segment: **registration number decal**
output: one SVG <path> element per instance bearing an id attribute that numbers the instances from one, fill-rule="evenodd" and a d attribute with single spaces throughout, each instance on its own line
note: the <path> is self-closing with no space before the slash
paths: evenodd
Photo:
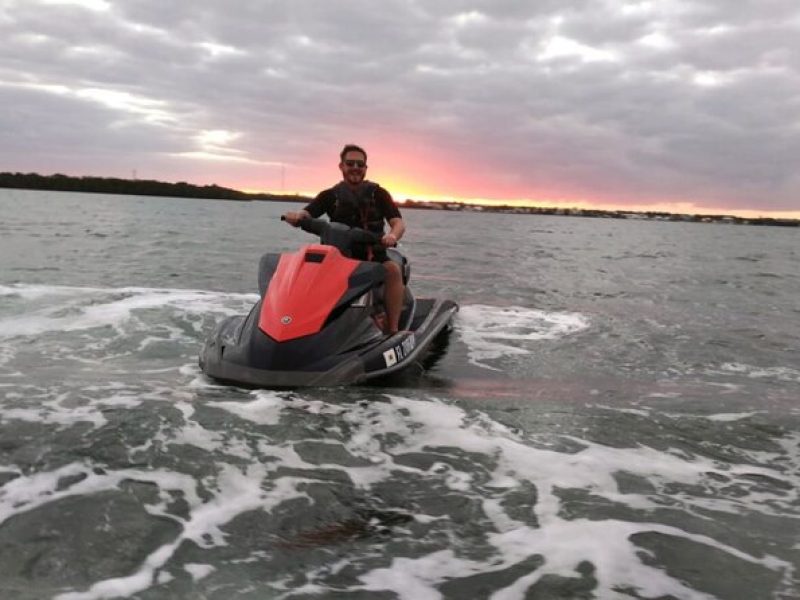
<path id="1" fill-rule="evenodd" d="M 399 344 L 383 352 L 383 356 L 387 367 L 391 367 L 404 359 L 412 352 L 416 344 L 414 333 L 407 337 Z"/>

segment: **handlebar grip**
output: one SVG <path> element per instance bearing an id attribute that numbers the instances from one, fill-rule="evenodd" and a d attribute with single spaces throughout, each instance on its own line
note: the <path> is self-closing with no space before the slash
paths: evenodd
<path id="1" fill-rule="evenodd" d="M 281 215 L 280 220 L 282 221 L 286 221 L 285 215 Z"/>

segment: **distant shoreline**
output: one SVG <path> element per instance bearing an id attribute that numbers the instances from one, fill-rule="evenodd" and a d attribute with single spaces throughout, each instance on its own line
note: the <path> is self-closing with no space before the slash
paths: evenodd
<path id="1" fill-rule="evenodd" d="M 148 196 L 192 198 L 237 201 L 248 201 L 259 200 L 307 202 L 311 199 L 297 195 L 279 195 L 264 193 L 248 193 L 215 185 L 200 186 L 183 182 L 171 183 L 154 180 L 110 178 L 86 176 L 82 177 L 75 177 L 58 174 L 44 176 L 36 173 L 19 173 L 1 172 L 0 177 L 0 188 L 27 189 L 35 190 Z"/>
<path id="2" fill-rule="evenodd" d="M 794 219 L 782 219 L 765 217 L 747 218 L 728 215 L 687 214 L 650 211 L 642 212 L 622 210 L 613 211 L 609 210 L 570 208 L 538 207 L 521 207 L 505 205 L 475 205 L 457 202 L 442 203 L 408 200 L 402 206 L 419 209 L 514 214 L 523 214 L 561 216 L 573 216 L 595 218 L 646 220 L 683 222 L 714 223 L 744 225 L 764 225 L 791 227 L 800 227 L 800 220 Z"/>
<path id="3" fill-rule="evenodd" d="M 307 196 L 263 193 L 250 193 L 214 185 L 199 186 L 184 182 L 172 183 L 150 180 L 92 177 L 75 177 L 58 174 L 44 176 L 34 173 L 18 173 L 2 172 L 0 176 L 0 188 L 67 192 L 100 193 L 127 195 L 192 198 L 235 201 L 268 201 L 306 203 L 312 200 Z M 800 227 L 800 220 L 763 217 L 747 218 L 725 215 L 686 214 L 650 211 L 644 212 L 570 208 L 524 207 L 505 205 L 484 205 L 459 202 L 437 202 L 408 199 L 400 203 L 403 207 L 426 210 L 431 210 L 488 213 L 522 214 L 667 221 Z"/>

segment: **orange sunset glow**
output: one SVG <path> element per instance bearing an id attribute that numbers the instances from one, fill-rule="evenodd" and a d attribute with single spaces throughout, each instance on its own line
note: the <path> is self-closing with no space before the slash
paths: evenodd
<path id="1" fill-rule="evenodd" d="M 513 177 L 497 178 L 479 163 L 458 162 L 455 156 L 435 156 L 431 153 L 414 149 L 407 145 L 391 144 L 384 152 L 378 144 L 367 147 L 369 167 L 367 178 L 377 182 L 390 191 L 396 201 L 402 203 L 407 200 L 492 206 L 506 206 L 644 212 L 661 212 L 681 214 L 729 215 L 747 218 L 767 217 L 772 218 L 800 219 L 800 211 L 751 210 L 727 206 L 722 202 L 704 206 L 695 201 L 676 198 L 652 199 L 648 202 L 628 198 L 626 202 L 574 193 L 574 186 L 564 185 L 564 189 L 529 189 L 522 182 L 516 184 Z M 292 166 L 284 167 L 286 183 L 282 189 L 270 186 L 244 185 L 238 188 L 250 192 L 266 192 L 280 194 L 295 194 L 312 197 L 339 179 L 337 147 L 329 157 L 315 157 L 316 163 L 309 162 L 298 169 L 306 183 L 301 183 Z"/>

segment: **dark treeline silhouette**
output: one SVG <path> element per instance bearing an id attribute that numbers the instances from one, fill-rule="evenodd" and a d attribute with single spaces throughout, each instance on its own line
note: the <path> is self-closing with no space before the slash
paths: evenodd
<path id="1" fill-rule="evenodd" d="M 18 173 L 2 172 L 0 176 L 0 188 L 32 189 L 40 190 L 154 196 L 188 197 L 195 198 L 245 201 L 256 200 L 287 201 L 304 201 L 308 199 L 297 196 L 278 195 L 263 193 L 248 193 L 215 185 L 198 186 L 184 182 L 172 183 L 150 180 L 110 178 L 86 176 L 82 177 L 74 177 L 61 174 L 43 175 L 32 173 Z"/>

